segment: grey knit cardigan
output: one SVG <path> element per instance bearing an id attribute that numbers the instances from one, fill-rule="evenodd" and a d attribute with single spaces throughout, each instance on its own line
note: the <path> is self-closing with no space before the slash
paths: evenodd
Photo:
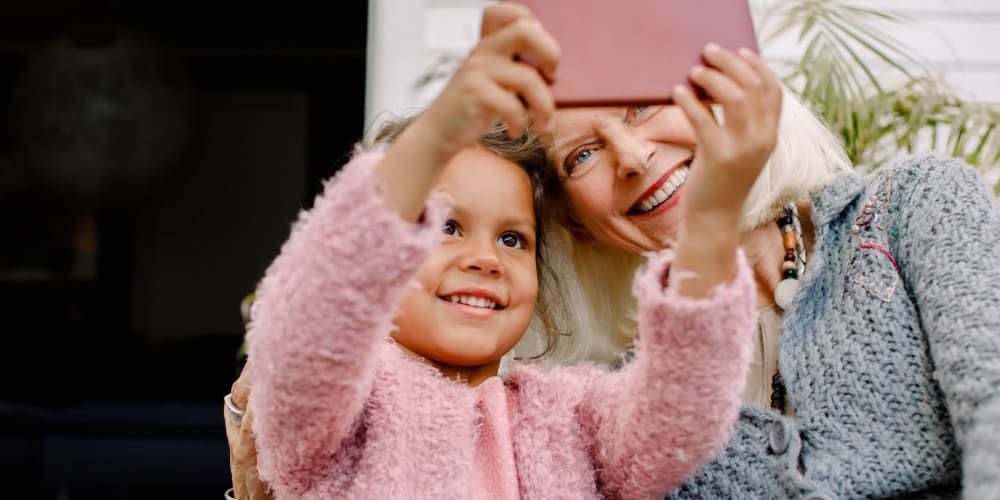
<path id="1" fill-rule="evenodd" d="M 1000 498 L 1000 211 L 992 194 L 972 168 L 951 158 L 926 157 L 910 159 L 866 177 L 847 174 L 814 196 L 812 218 L 818 230 L 801 289 L 785 315 L 779 350 L 779 365 L 796 418 L 788 420 L 773 411 L 745 406 L 727 448 L 669 498 L 878 498 L 908 496 L 919 498 Z M 865 202 L 873 203 L 866 215 Z"/>

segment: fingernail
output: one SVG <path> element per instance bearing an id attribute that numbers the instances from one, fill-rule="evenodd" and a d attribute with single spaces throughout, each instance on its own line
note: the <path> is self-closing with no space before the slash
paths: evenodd
<path id="1" fill-rule="evenodd" d="M 705 70 L 704 66 L 697 65 L 691 68 L 690 75 L 696 77 L 701 75 Z"/>
<path id="2" fill-rule="evenodd" d="M 720 46 L 715 43 L 710 43 L 705 46 L 705 53 L 712 53 L 717 52 L 721 49 Z"/>
<path id="3" fill-rule="evenodd" d="M 753 55 L 753 51 L 745 47 L 740 47 L 737 52 L 742 56 L 749 56 Z"/>
<path id="4" fill-rule="evenodd" d="M 687 94 L 688 90 L 685 86 L 681 85 L 675 85 L 673 89 L 673 93 L 675 96 L 680 95 Z"/>

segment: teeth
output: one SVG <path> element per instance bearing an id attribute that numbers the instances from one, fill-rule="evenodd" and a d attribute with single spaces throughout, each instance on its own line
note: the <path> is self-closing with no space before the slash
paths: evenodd
<path id="1" fill-rule="evenodd" d="M 667 193 L 661 188 L 656 191 L 653 196 L 655 200 L 656 204 L 660 204 L 667 199 Z M 671 193 L 673 190 L 671 188 Z"/>
<path id="2" fill-rule="evenodd" d="M 459 295 L 447 296 L 446 299 L 453 303 L 459 303 L 473 307 L 495 309 L 497 304 L 495 302 L 484 298 L 471 296 Z"/>
<path id="3" fill-rule="evenodd" d="M 689 166 L 685 165 L 676 170 L 653 194 L 637 203 L 641 212 L 649 212 L 667 200 L 678 188 L 684 184 L 689 170 Z"/>

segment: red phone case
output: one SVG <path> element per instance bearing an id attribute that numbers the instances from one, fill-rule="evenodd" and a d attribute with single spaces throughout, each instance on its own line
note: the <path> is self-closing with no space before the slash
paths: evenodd
<path id="1" fill-rule="evenodd" d="M 757 42 L 748 2 L 744 0 L 508 0 L 527 5 L 561 47 L 561 58 L 552 87 L 557 106 L 578 106 L 667 103 L 674 85 L 686 82 L 690 68 L 702 61 L 700 55 L 706 43 L 713 42 L 731 50 L 744 47 L 757 51 Z M 531 58 L 526 55 L 521 59 L 531 64 Z"/>

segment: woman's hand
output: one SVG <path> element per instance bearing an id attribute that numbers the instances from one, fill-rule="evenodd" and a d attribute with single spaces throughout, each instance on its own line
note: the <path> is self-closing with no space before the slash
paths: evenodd
<path id="1" fill-rule="evenodd" d="M 698 100 L 688 88 L 680 86 L 674 89 L 674 98 L 692 123 L 698 143 L 695 158 L 685 187 L 686 217 L 703 221 L 706 215 L 724 217 L 738 225 L 746 197 L 776 145 L 778 124 L 780 119 L 782 95 L 778 79 L 757 55 L 744 48 L 734 53 L 710 43 L 704 50 L 703 59 L 708 66 L 696 66 L 690 73 L 690 81 L 705 91 L 714 103 L 720 105 L 723 111 L 721 121 L 717 121 L 710 108 Z"/>
<path id="2" fill-rule="evenodd" d="M 230 465 L 233 488 L 233 497 L 238 500 L 272 500 L 268 486 L 259 478 L 257 470 L 257 453 L 252 426 L 253 415 L 247 405 L 250 389 L 247 378 L 249 362 L 232 386 L 231 398 L 233 405 L 244 410 L 241 420 L 234 417 L 228 407 L 224 406 L 226 430 L 230 453 Z"/>
<path id="3" fill-rule="evenodd" d="M 740 242 L 742 209 L 748 194 L 776 145 L 782 95 L 780 85 L 776 77 L 757 55 L 744 48 L 734 53 L 711 44 L 703 51 L 703 58 L 709 67 L 695 67 L 690 74 L 690 81 L 705 91 L 714 103 L 722 106 L 722 119 L 717 121 L 710 107 L 697 99 L 692 91 L 680 85 L 673 90 L 674 102 L 684 111 L 694 129 L 697 147 L 682 201 L 684 224 L 675 250 L 674 271 L 686 271 L 689 278 L 679 281 L 679 294 L 703 298 L 717 285 L 732 279 L 736 272 L 736 250 Z"/>

